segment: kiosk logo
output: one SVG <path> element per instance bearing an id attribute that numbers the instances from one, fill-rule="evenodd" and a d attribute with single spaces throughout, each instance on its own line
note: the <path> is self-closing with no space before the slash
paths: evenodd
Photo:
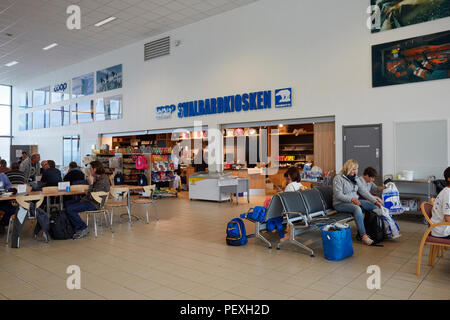
<path id="1" fill-rule="evenodd" d="M 286 89 L 281 89 L 275 90 L 275 106 L 276 108 L 287 107 L 291 107 L 292 105 L 292 88 L 284 88 Z"/>

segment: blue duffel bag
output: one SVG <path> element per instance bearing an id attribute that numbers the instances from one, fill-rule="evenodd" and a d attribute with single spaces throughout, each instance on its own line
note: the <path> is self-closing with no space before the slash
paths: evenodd
<path id="1" fill-rule="evenodd" d="M 321 227 L 324 255 L 327 260 L 335 261 L 339 261 L 344 259 L 353 255 L 353 251 L 351 231 L 350 226 L 341 224 L 337 224 L 333 225 L 329 225 L 322 228 Z"/>

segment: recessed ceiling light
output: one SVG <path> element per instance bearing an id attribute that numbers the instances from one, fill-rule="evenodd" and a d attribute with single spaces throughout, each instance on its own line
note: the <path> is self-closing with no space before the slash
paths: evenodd
<path id="1" fill-rule="evenodd" d="M 10 67 L 15 65 L 19 63 L 20 62 L 15 61 L 11 61 L 13 62 L 10 62 L 6 64 L 5 65 L 5 66 Z"/>
<path id="2" fill-rule="evenodd" d="M 98 22 L 98 23 L 95 24 L 96 27 L 100 27 L 101 26 L 117 19 L 117 18 L 112 16 L 110 17 Z"/>
<path id="3" fill-rule="evenodd" d="M 59 45 L 56 43 L 52 43 L 54 44 L 51 44 L 43 48 L 43 50 L 48 50 L 53 48 Z"/>
<path id="4" fill-rule="evenodd" d="M 280 129 L 281 127 L 285 127 L 284 126 L 283 124 L 279 124 Z"/>

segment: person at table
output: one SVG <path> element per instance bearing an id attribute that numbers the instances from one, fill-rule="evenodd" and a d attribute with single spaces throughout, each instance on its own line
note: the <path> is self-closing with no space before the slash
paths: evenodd
<path id="1" fill-rule="evenodd" d="M 11 216 L 16 213 L 16 207 L 13 206 L 10 201 L 0 201 L 0 211 L 4 212 L 3 216 L 0 221 L 0 234 L 4 234 L 5 230 L 5 226 L 8 226 L 9 222 Z M 0 173 L 0 190 L 8 191 L 12 186 L 10 181 L 6 174 L 2 173 Z"/>
<path id="2" fill-rule="evenodd" d="M 382 199 L 377 196 L 377 193 L 385 188 L 384 186 L 378 187 L 374 182 L 377 176 L 377 171 L 371 167 L 367 167 L 364 171 L 362 176 L 357 177 L 356 179 L 358 187 L 358 192 L 360 195 L 360 199 L 364 199 L 376 204 L 379 208 L 383 203 Z M 363 192 L 367 196 L 365 197 L 361 196 Z"/>
<path id="3" fill-rule="evenodd" d="M 50 167 L 47 160 L 43 160 L 41 163 L 41 173 L 42 173 L 46 170 L 50 168 Z"/>
<path id="4" fill-rule="evenodd" d="M 19 165 L 28 157 L 27 152 L 23 151 L 22 152 L 22 156 L 19 158 L 18 163 Z"/>
<path id="5" fill-rule="evenodd" d="M 76 162 L 70 162 L 69 165 L 69 170 L 66 175 L 65 175 L 63 180 L 72 184 L 75 182 L 78 182 L 86 179 L 84 174 L 78 166 Z"/>
<path id="6" fill-rule="evenodd" d="M 74 225 L 76 230 L 74 237 L 74 239 L 79 239 L 88 235 L 89 231 L 86 225 L 79 215 L 80 212 L 98 210 L 98 203 L 92 198 L 91 193 L 94 192 L 109 192 L 110 188 L 110 179 L 106 176 L 104 167 L 102 163 L 98 161 L 92 161 L 89 168 L 90 173 L 88 178 L 89 186 L 87 196 L 82 198 L 80 201 L 72 202 L 70 201 L 66 203 L 66 207 L 67 215 Z"/>
<path id="7" fill-rule="evenodd" d="M 19 169 L 19 165 L 17 162 L 13 162 L 11 166 L 11 170 L 5 173 L 8 177 L 12 185 L 26 184 L 25 174 L 21 171 Z"/>
<path id="8" fill-rule="evenodd" d="M 444 222 L 450 223 L 450 166 L 444 172 L 444 176 L 447 186 L 440 192 L 435 200 L 432 211 L 432 215 L 431 220 L 433 224 Z M 450 225 L 444 225 L 442 226 L 438 226 L 432 229 L 431 234 L 434 237 L 450 239 Z"/>
<path id="9" fill-rule="evenodd" d="M 0 173 L 5 173 L 11 170 L 7 167 L 7 163 L 6 160 L 2 159 L 1 161 L 0 159 Z"/>
<path id="10" fill-rule="evenodd" d="M 30 157 L 32 158 L 26 158 L 20 165 L 20 171 L 24 172 L 27 181 L 34 181 L 36 178 L 36 176 L 40 176 L 40 154 L 35 153 Z"/>
<path id="11" fill-rule="evenodd" d="M 63 181 L 62 180 L 61 173 L 59 169 L 56 168 L 56 164 L 53 160 L 49 160 L 47 161 L 48 167 L 49 168 L 44 170 L 46 171 L 43 171 L 42 178 L 41 180 L 44 186 L 58 186 L 58 183 Z"/>
<path id="12" fill-rule="evenodd" d="M 361 237 L 362 242 L 367 245 L 372 245 L 373 241 L 366 233 L 364 222 L 363 211 L 370 211 L 382 206 L 379 202 L 375 200 L 371 202 L 367 200 L 359 200 L 358 190 L 364 199 L 370 198 L 372 196 L 364 189 L 359 190 L 356 178 L 357 178 L 358 164 L 355 160 L 347 160 L 345 163 L 341 171 L 333 180 L 333 207 L 339 212 L 351 213 L 353 215 L 358 231 L 358 239 Z"/>

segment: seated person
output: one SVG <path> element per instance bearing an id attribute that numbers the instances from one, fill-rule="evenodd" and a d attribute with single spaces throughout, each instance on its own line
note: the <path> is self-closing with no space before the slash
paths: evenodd
<path id="1" fill-rule="evenodd" d="M 91 192 L 109 192 L 110 188 L 110 181 L 105 172 L 103 164 L 97 160 L 90 163 L 90 173 L 88 179 L 89 184 L 88 195 L 79 201 L 70 201 L 66 203 L 66 210 L 69 218 L 75 226 L 76 232 L 73 239 L 78 239 L 87 236 L 89 233 L 87 226 L 79 216 L 79 212 L 98 210 L 98 203 L 91 197 Z"/>
<path id="2" fill-rule="evenodd" d="M 431 220 L 434 225 L 441 222 L 450 222 L 450 166 L 444 172 L 445 180 L 448 186 L 442 190 L 437 197 L 434 203 L 432 211 L 432 216 Z M 432 229 L 431 234 L 433 237 L 437 237 L 441 238 L 450 239 L 450 226 L 447 226 L 439 226 Z"/>
<path id="3" fill-rule="evenodd" d="M 25 174 L 21 171 L 19 169 L 19 165 L 17 162 L 13 162 L 11 166 L 11 170 L 5 173 L 8 177 L 12 185 L 25 184 L 26 184 L 26 179 Z"/>
<path id="4" fill-rule="evenodd" d="M 6 160 L 2 159 L 1 161 L 0 159 L 0 173 L 5 173 L 9 171 L 11 169 L 7 167 L 7 163 Z"/>
<path id="5" fill-rule="evenodd" d="M 49 160 L 47 161 L 48 169 L 44 169 L 44 165 L 43 168 L 43 172 L 41 182 L 42 182 L 44 186 L 58 186 L 58 182 L 62 182 L 61 174 L 60 170 L 57 169 L 54 161 L 53 160 Z"/>
<path id="6" fill-rule="evenodd" d="M 381 187 L 377 187 L 374 181 L 377 175 L 377 171 L 371 167 L 367 167 L 364 171 L 362 176 L 356 178 L 357 183 L 358 187 L 358 192 L 360 196 L 360 199 L 365 199 L 375 204 L 379 207 L 381 207 L 383 203 L 382 199 L 376 196 L 377 192 L 383 190 L 385 186 Z M 361 193 L 365 193 L 366 197 L 367 198 L 363 197 Z"/>
<path id="7" fill-rule="evenodd" d="M 301 190 L 305 190 L 305 188 L 300 182 L 301 180 L 300 173 L 297 167 L 291 167 L 285 172 L 284 177 L 286 182 L 286 186 L 284 190 L 284 192 L 292 192 Z"/>
<path id="8" fill-rule="evenodd" d="M 64 181 L 69 182 L 71 183 L 80 181 L 85 180 L 85 176 L 84 174 L 78 166 L 76 162 L 70 162 L 69 166 L 69 170 L 65 176 L 64 177 Z"/>
<path id="9" fill-rule="evenodd" d="M 0 234 L 4 234 L 5 228 L 5 226 L 8 226 L 9 222 L 11 216 L 16 213 L 16 209 L 18 208 L 13 206 L 10 201 L 1 201 L 0 204 L 0 211 L 1 211 L 5 212 L 0 222 Z M 12 186 L 8 178 L 4 173 L 0 173 L 0 189 L 2 189 L 6 191 L 8 191 Z"/>
<path id="10" fill-rule="evenodd" d="M 382 205 L 376 201 L 360 200 L 359 199 L 358 191 L 366 199 L 372 196 L 364 189 L 359 190 L 358 185 L 356 180 L 358 168 L 358 163 L 354 160 L 347 160 L 345 163 L 340 173 L 333 179 L 333 207 L 339 212 L 345 212 L 352 213 L 358 230 L 358 235 L 360 235 L 363 243 L 367 245 L 372 245 L 373 241 L 366 233 L 363 214 L 363 210 L 368 211 L 373 210 Z"/>

